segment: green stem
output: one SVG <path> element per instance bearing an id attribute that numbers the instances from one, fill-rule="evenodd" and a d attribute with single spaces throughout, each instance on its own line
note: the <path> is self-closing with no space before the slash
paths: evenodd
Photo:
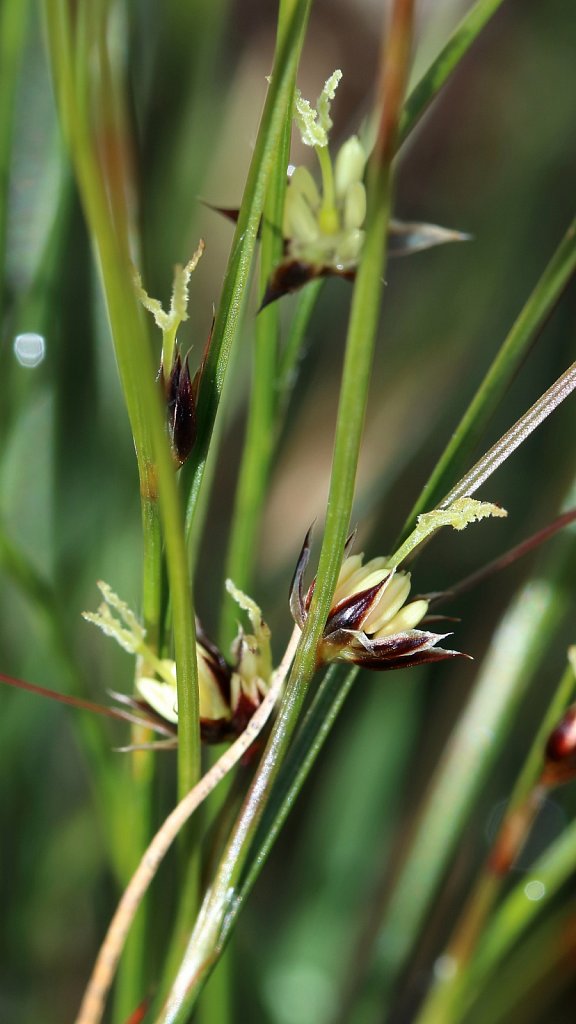
<path id="1" fill-rule="evenodd" d="M 574 922 L 576 918 L 576 905 L 572 899 L 551 917 L 538 924 L 504 963 L 499 965 L 496 979 L 488 981 L 488 989 L 483 989 L 482 1005 L 472 1007 L 472 1012 L 466 1016 L 467 1024 L 483 1024 L 486 1020 L 486 1003 L 489 999 L 490 1015 L 490 1024 L 505 1024 L 512 1020 L 526 1020 L 525 1016 L 517 1011 L 519 1004 L 530 1007 L 532 1022 L 549 1018 L 551 998 L 558 999 L 559 983 L 569 984 L 572 980 L 575 945 Z"/>
<path id="2" fill-rule="evenodd" d="M 29 0 L 5 0 L 0 7 L 0 276 L 0 325 L 3 321 L 7 217 L 7 211 L 12 149 L 12 140 L 16 92 L 26 34 L 29 12 Z"/>
<path id="3" fill-rule="evenodd" d="M 135 230 L 132 218 L 131 183 L 127 161 L 128 135 L 120 77 L 111 67 L 107 44 L 107 19 L 110 13 L 107 4 L 81 2 L 73 17 L 67 0 L 44 0 L 52 70 L 63 129 L 67 139 L 90 232 L 97 257 L 111 327 L 117 363 L 135 445 L 140 482 L 143 537 L 143 617 L 152 647 L 157 643 L 161 607 L 162 569 L 161 516 L 163 521 L 169 582 L 172 600 L 179 711 L 178 785 L 181 796 L 192 787 L 200 775 L 200 747 L 195 636 L 180 497 L 164 427 L 164 416 L 155 379 L 155 368 L 133 287 L 131 257 L 134 248 Z M 138 795 L 131 803 L 130 827 L 122 832 L 128 861 L 137 862 L 148 837 L 152 764 L 150 755 L 139 751 L 130 759 Z M 144 918 L 140 915 L 119 991 L 119 1013 L 124 1014 L 141 994 L 145 945 Z M 136 671 L 147 670 L 141 662 Z"/>
<path id="4" fill-rule="evenodd" d="M 489 857 L 464 907 L 444 954 L 450 964 L 450 975 L 438 979 L 428 996 L 417 1019 L 417 1024 L 439 1024 L 454 1019 L 454 1011 L 467 980 L 466 967 L 474 952 L 478 939 L 499 896 L 510 869 L 524 844 L 547 791 L 538 785 L 544 762 L 544 752 L 547 738 L 560 719 L 574 689 L 574 672 L 569 665 L 563 674 L 541 723 L 516 783 Z"/>
<path id="5" fill-rule="evenodd" d="M 400 123 L 399 136 L 399 145 L 403 144 L 412 130 L 420 121 L 437 94 L 454 72 L 484 27 L 503 4 L 503 0 L 478 0 L 455 29 L 438 55 L 408 96 Z"/>
<path id="6" fill-rule="evenodd" d="M 126 214 L 126 204 L 120 200 L 109 204 L 109 191 L 116 189 L 123 192 L 127 183 L 105 178 L 109 168 L 99 162 L 98 133 L 111 144 L 105 133 L 113 128 L 111 113 L 98 106 L 98 70 L 101 54 L 81 32 L 86 28 L 86 7 L 80 5 L 75 38 L 66 0 L 44 0 L 53 71 L 63 127 L 69 143 L 88 223 L 96 250 L 111 326 L 118 367 L 135 444 L 140 480 L 144 545 L 144 617 L 156 630 L 159 619 L 161 584 L 161 562 L 160 513 L 163 518 L 168 571 L 174 614 L 174 630 L 180 715 L 179 746 L 179 788 L 182 793 L 191 787 L 199 776 L 200 765 L 195 638 L 178 488 L 165 433 L 163 413 L 155 380 L 155 369 L 140 311 L 134 298 L 130 254 L 133 226 L 126 220 L 112 220 L 112 211 Z M 124 149 L 127 140 L 117 139 L 117 148 Z M 94 109 L 101 119 L 94 126 Z"/>
<path id="7" fill-rule="evenodd" d="M 253 887 L 284 824 L 329 734 L 358 674 L 358 668 L 349 669 L 343 673 L 341 666 L 332 665 L 326 673 L 318 689 L 279 771 L 270 799 L 265 808 L 254 839 L 246 872 L 242 880 L 237 896 L 223 925 L 220 942 L 224 943 Z"/>
<path id="8" fill-rule="evenodd" d="M 573 574 L 574 540 L 566 534 L 559 537 L 557 548 L 549 558 L 547 571 L 524 587 L 499 626 L 479 673 L 467 704 L 450 738 L 432 778 L 388 906 L 373 908 L 373 925 L 375 936 L 373 959 L 354 980 L 354 992 L 367 979 L 363 1000 L 364 1007 L 371 1006 L 373 1014 L 386 1012 L 397 978 L 409 958 L 475 799 L 508 735 L 509 729 L 545 652 L 548 639 L 559 625 L 567 607 L 568 595 L 566 589 Z M 484 742 L 483 736 L 490 736 L 490 743 Z"/>
<path id="9" fill-rule="evenodd" d="M 163 332 L 162 357 L 162 366 L 165 377 L 169 375 L 173 364 L 176 341 L 177 326 Z"/>
<path id="10" fill-rule="evenodd" d="M 186 519 L 187 536 L 192 535 L 209 445 L 227 370 L 231 348 L 238 333 L 248 294 L 248 281 L 255 244 L 261 219 L 269 176 L 273 167 L 293 96 L 293 84 L 312 0 L 290 0 L 282 44 L 276 58 L 233 240 L 198 403 L 198 437 L 189 464 L 184 470 L 189 492 Z"/>
<path id="11" fill-rule="evenodd" d="M 543 898 L 539 900 L 526 899 L 526 878 L 517 884 L 494 915 L 479 947 L 477 954 L 471 964 L 466 989 L 461 1002 L 462 1013 L 466 1012 L 481 992 L 495 969 L 499 967 L 511 949 L 526 932 L 543 911 L 547 910 L 557 892 L 573 876 L 576 862 L 576 822 L 572 822 L 563 833 L 531 867 L 530 877 L 540 882 L 543 887 Z"/>
<path id="12" fill-rule="evenodd" d="M 226 569 L 226 574 L 243 591 L 250 592 L 257 549 L 257 540 L 268 481 L 275 439 L 274 423 L 277 367 L 280 327 L 279 306 L 274 303 L 259 312 L 256 320 L 251 392 L 245 441 L 236 494 Z M 259 290 L 262 295 L 273 268 L 281 258 L 283 243 L 280 229 L 286 189 L 286 168 L 288 163 L 290 142 L 291 110 L 288 106 L 276 165 L 270 175 L 261 228 Z M 237 607 L 227 595 L 223 601 L 220 640 L 221 649 L 226 651 L 236 631 Z"/>

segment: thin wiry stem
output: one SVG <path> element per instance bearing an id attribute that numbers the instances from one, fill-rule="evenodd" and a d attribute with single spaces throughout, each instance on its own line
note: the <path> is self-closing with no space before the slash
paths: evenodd
<path id="1" fill-rule="evenodd" d="M 438 508 L 446 508 L 458 498 L 474 494 L 480 487 L 495 471 L 566 398 L 570 395 L 576 386 L 576 363 L 575 361 L 534 404 L 489 450 L 450 491 L 439 504 Z"/>

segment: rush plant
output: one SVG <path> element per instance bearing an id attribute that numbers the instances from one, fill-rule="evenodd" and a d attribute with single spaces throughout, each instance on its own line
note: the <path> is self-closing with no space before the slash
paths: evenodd
<path id="1" fill-rule="evenodd" d="M 129 5 L 121 0 L 5 0 L 0 12 L 0 248 L 2 325 L 0 519 L 3 709 L 0 808 L 8 839 L 2 881 L 4 962 L 0 1001 L 10 1019 L 83 1024 L 231 1024 L 236 1020 L 296 1024 L 473 1024 L 560 1019 L 571 1004 L 576 773 L 574 592 L 575 544 L 571 282 L 576 266 L 572 184 L 563 149 L 574 112 L 562 6 L 491 0 L 437 5 L 391 0 L 381 10 L 286 0 L 261 15 L 224 2 Z"/>

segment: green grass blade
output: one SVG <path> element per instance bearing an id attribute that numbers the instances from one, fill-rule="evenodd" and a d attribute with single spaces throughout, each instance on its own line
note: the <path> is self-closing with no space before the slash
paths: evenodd
<path id="1" fill-rule="evenodd" d="M 303 42 L 311 0 L 296 0 L 291 6 L 291 15 L 275 63 L 235 230 L 208 357 L 198 403 L 198 436 L 189 466 L 185 468 L 185 484 L 189 489 L 186 523 L 187 534 L 191 533 L 204 472 L 208 450 L 232 347 L 239 330 L 247 299 L 249 275 L 269 177 L 275 162 L 277 150 L 292 102 L 293 84 Z"/>
<path id="2" fill-rule="evenodd" d="M 548 1017 L 550 992 L 547 983 L 549 978 L 556 995 L 558 994 L 558 968 L 563 968 L 563 981 L 568 984 L 572 976 L 572 967 L 574 944 L 573 924 L 576 913 L 576 905 L 571 901 L 547 920 L 536 922 L 536 926 L 503 963 L 499 963 L 497 977 L 490 976 L 487 980 L 487 987 L 483 989 L 483 997 L 480 1005 L 475 1005 L 466 1016 L 467 1024 L 486 1024 L 486 1004 L 489 1008 L 491 1024 L 506 1024 L 513 1019 L 524 1020 L 525 1016 L 512 1018 L 513 1011 L 524 1010 L 529 1000 L 532 1021 L 544 1020 Z M 539 1005 L 539 991 L 542 985 L 544 1002 Z"/>
<path id="3" fill-rule="evenodd" d="M 493 865 L 495 850 L 494 845 L 488 859 L 479 875 L 459 917 L 444 954 L 456 969 L 446 978 L 436 978 L 417 1017 L 417 1024 L 440 1024 L 452 1018 L 454 1009 L 467 985 L 467 967 L 479 937 L 483 931 L 508 875 L 509 867 L 496 870 Z M 563 674 L 537 730 L 508 802 L 498 835 L 506 834 L 507 825 L 527 802 L 534 791 L 543 770 L 546 741 L 560 720 L 574 690 L 574 672 L 569 664 Z M 525 830 L 534 826 L 534 817 L 526 821 Z"/>
<path id="4" fill-rule="evenodd" d="M 522 589 L 498 628 L 466 706 L 454 730 L 430 784 L 408 852 L 388 906 L 384 911 L 374 957 L 369 969 L 366 1000 L 374 1006 L 387 1006 L 395 983 L 414 946 L 470 811 L 507 738 L 509 730 L 548 644 L 566 609 L 568 601 L 566 589 L 573 572 L 574 541 L 566 535 L 547 564 L 547 569 Z"/>
<path id="5" fill-rule="evenodd" d="M 408 96 L 400 123 L 399 144 L 401 145 L 419 122 L 438 93 L 454 72 L 484 27 L 503 4 L 503 0 L 478 0 L 456 28 L 439 54 Z"/>
<path id="6" fill-rule="evenodd" d="M 273 302 L 258 313 L 255 323 L 251 391 L 245 440 L 236 492 L 225 574 L 243 591 L 251 592 L 258 547 L 257 542 L 276 438 L 274 426 L 277 367 L 280 336 L 280 305 Z M 272 270 L 281 260 L 283 251 L 282 220 L 286 187 L 286 171 L 289 157 L 292 111 L 288 104 L 281 133 L 277 160 L 270 174 L 261 227 L 259 293 L 263 295 Z M 228 594 L 223 598 L 220 634 L 220 647 L 226 651 L 234 637 L 237 626 L 237 607 Z M 295 88 L 295 70 L 291 88 Z"/>
<path id="7" fill-rule="evenodd" d="M 0 276 L 0 324 L 2 324 L 3 314 L 5 282 L 4 278 L 6 249 L 7 209 L 12 150 L 12 139 L 16 90 L 26 36 L 29 12 L 29 0 L 4 0 L 0 8 Z"/>
<path id="8" fill-rule="evenodd" d="M 237 904 L 227 923 L 223 939 L 232 928 L 235 919 L 254 885 L 278 835 L 328 736 L 358 674 L 358 669 L 345 671 L 333 665 L 326 673 L 283 763 L 255 836 L 253 846 L 250 852 L 250 864 L 239 890 Z"/>
<path id="9" fill-rule="evenodd" d="M 576 822 L 572 822 L 561 836 L 530 868 L 530 877 L 540 882 L 544 887 L 544 897 L 539 900 L 527 899 L 525 889 L 527 882 L 526 877 L 515 887 L 495 914 L 482 942 L 477 955 L 471 965 L 469 984 L 462 1000 L 462 1008 L 467 1008 L 484 985 L 491 974 L 527 930 L 549 906 L 555 895 L 574 875 L 576 864 Z"/>

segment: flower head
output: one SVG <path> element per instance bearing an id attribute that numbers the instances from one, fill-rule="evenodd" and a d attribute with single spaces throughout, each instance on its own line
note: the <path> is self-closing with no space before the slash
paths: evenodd
<path id="1" fill-rule="evenodd" d="M 230 664 L 197 622 L 197 652 L 201 731 L 203 741 L 217 743 L 241 734 L 267 692 L 272 669 L 270 646 L 270 632 L 257 605 L 227 580 L 227 589 L 249 615 L 254 632 L 248 634 L 240 627 L 238 635 L 232 646 L 232 658 Z M 168 721 L 178 724 L 178 708 L 175 661 L 165 660 L 157 667 L 162 679 L 142 677 L 136 682 L 139 693 L 155 712 Z"/>
<path id="2" fill-rule="evenodd" d="M 179 350 L 177 350 L 171 371 L 165 384 L 167 420 L 167 427 L 174 460 L 178 466 L 182 466 L 191 453 L 196 438 L 197 428 L 196 403 L 199 374 L 192 380 L 189 369 L 187 356 L 182 360 Z"/>
<path id="3" fill-rule="evenodd" d="M 318 654 L 319 661 L 345 660 L 373 670 L 388 670 L 461 656 L 459 652 L 437 648 L 436 644 L 450 634 L 437 634 L 416 628 L 427 614 L 428 602 L 422 598 L 407 603 L 410 587 L 410 574 L 388 566 L 385 557 L 376 558 L 363 565 L 363 555 L 350 556 L 348 552 L 353 540 L 352 536 L 347 545 L 330 612 L 324 630 Z M 293 617 L 300 627 L 304 627 L 314 588 L 315 580 L 305 594 L 303 580 L 310 553 L 309 534 L 305 540 L 292 583 L 290 602 Z"/>
<path id="4" fill-rule="evenodd" d="M 316 109 L 296 90 L 294 119 L 304 144 L 315 150 L 321 173 L 321 186 L 317 184 L 309 170 L 303 166 L 296 166 L 290 175 L 286 193 L 283 216 L 284 258 L 271 275 L 260 308 L 284 295 L 297 290 L 314 279 L 329 276 L 338 276 L 350 280 L 354 279 L 364 243 L 367 202 L 364 178 L 370 148 L 355 133 L 343 143 L 333 162 L 329 150 L 329 135 L 332 124 L 330 108 L 343 73 L 337 69 L 327 80 L 317 101 Z M 392 220 L 388 226 L 390 254 L 402 255 L 447 242 L 464 240 L 471 237 L 462 233 L 423 223 L 408 223 Z"/>
<path id="5" fill-rule="evenodd" d="M 231 662 L 227 661 L 215 644 L 211 642 L 197 619 L 196 624 L 196 645 L 199 693 L 199 714 L 202 740 L 207 743 L 219 743 L 235 737 L 243 731 L 268 690 L 272 673 L 270 631 L 257 604 L 227 580 L 227 589 L 249 618 L 252 632 L 246 632 L 240 626 L 238 635 L 232 646 Z M 107 584 L 100 582 L 99 586 L 104 600 L 97 612 L 84 612 L 83 616 L 117 641 L 124 649 L 141 657 L 149 668 L 150 675 L 139 676 L 136 683 L 138 699 L 115 693 L 116 699 L 150 718 L 152 727 L 156 728 L 155 722 L 169 723 L 169 734 L 173 733 L 178 722 L 178 702 L 176 664 L 172 659 L 158 657 L 145 641 L 146 632 L 135 615 Z"/>
<path id="6" fill-rule="evenodd" d="M 333 124 L 328 113 L 342 74 L 337 70 L 327 81 L 318 99 L 316 111 L 297 91 L 295 106 L 295 120 L 305 145 L 314 147 L 319 161 L 322 178 L 322 191 L 318 188 L 309 171 L 304 166 L 295 168 L 288 185 L 284 211 L 283 232 L 287 245 L 287 255 L 294 260 L 339 272 L 346 272 L 356 265 L 364 239 L 363 225 L 366 213 L 366 197 L 363 181 L 367 153 L 356 135 L 348 139 L 341 148 L 333 166 L 328 149 L 329 131 Z"/>
<path id="7" fill-rule="evenodd" d="M 316 109 L 296 91 L 294 118 L 304 144 L 314 148 L 319 162 L 322 183 L 320 189 L 306 166 L 296 167 L 290 177 L 286 194 L 282 229 L 285 242 L 285 259 L 279 266 L 268 285 L 263 305 L 317 277 L 329 275 L 353 276 L 365 237 L 363 226 L 366 214 L 366 196 L 363 179 L 368 154 L 356 134 L 344 142 L 333 164 L 329 151 L 329 133 L 332 126 L 329 110 L 342 74 L 338 69 L 328 78 L 318 99 Z"/>
<path id="8" fill-rule="evenodd" d="M 232 714 L 230 703 L 231 681 L 231 670 L 217 649 L 210 642 L 198 624 L 197 655 L 199 698 L 199 712 L 202 737 L 205 742 L 218 742 L 235 732 L 231 726 Z M 163 719 L 174 724 L 178 724 L 178 704 L 176 674 L 176 663 L 170 659 L 162 659 L 157 668 L 156 677 L 140 677 L 137 681 L 137 689 L 139 694 L 147 704 Z"/>
<path id="9" fill-rule="evenodd" d="M 364 239 L 363 226 L 366 214 L 366 194 L 362 180 L 367 157 L 358 138 L 353 135 L 340 149 L 334 169 L 330 164 L 330 186 L 321 193 L 309 171 L 303 165 L 295 169 L 288 184 L 284 211 L 283 234 L 287 243 L 287 254 L 293 259 L 342 273 L 354 269 L 358 261 Z M 323 163 L 331 160 L 327 154 L 320 157 Z"/>

